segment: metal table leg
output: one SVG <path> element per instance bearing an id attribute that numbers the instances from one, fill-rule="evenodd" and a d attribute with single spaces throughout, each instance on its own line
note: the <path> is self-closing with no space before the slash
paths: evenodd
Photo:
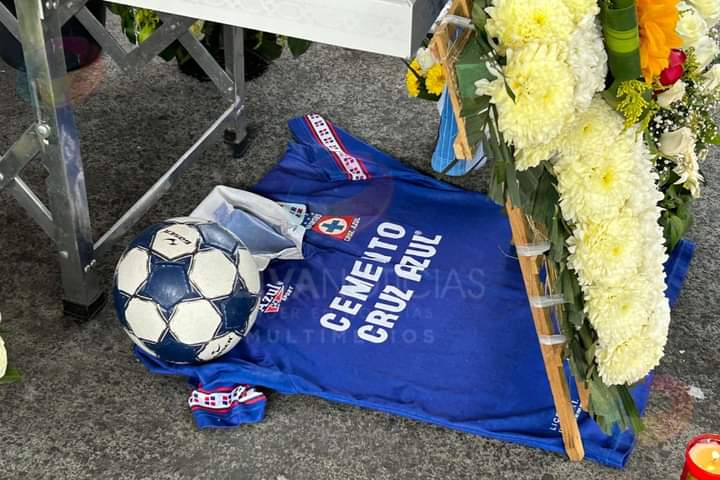
<path id="1" fill-rule="evenodd" d="M 63 289 L 65 314 L 88 319 L 104 306 L 105 297 L 93 270 L 95 259 L 83 168 L 80 153 L 78 134 L 65 82 L 66 70 L 58 2 L 18 1 L 16 5 L 19 25 L 19 34 L 23 44 L 27 75 L 37 117 L 36 132 L 41 145 L 40 154 L 49 173 L 47 186 L 54 227 L 54 237 L 59 252 Z"/>
<path id="2" fill-rule="evenodd" d="M 225 137 L 226 143 L 230 144 L 234 158 L 242 158 L 246 152 L 249 145 L 245 107 L 245 70 L 244 47 L 244 28 L 225 25 L 223 34 L 226 70 L 234 81 L 234 97 L 237 107 L 233 114 L 232 125 L 230 129 L 226 130 Z"/>
<path id="3" fill-rule="evenodd" d="M 7 152 L 0 156 L 0 190 L 8 189 L 28 213 L 56 244 L 61 267 L 65 313 L 83 319 L 88 319 L 100 310 L 106 301 L 93 270 L 95 257 L 103 254 L 134 225 L 149 208 L 174 185 L 180 175 L 224 130 L 236 157 L 240 158 L 248 147 L 244 103 L 244 50 L 242 28 L 225 27 L 226 69 L 222 68 L 200 42 L 189 31 L 194 19 L 161 13 L 162 26 L 140 45 L 127 52 L 104 28 L 85 6 L 86 0 L 15 0 L 18 20 L 0 3 L 0 22 L 22 41 L 30 91 L 37 120 Z M 198 139 L 170 168 L 113 226 L 93 244 L 84 175 L 77 130 L 66 86 L 66 71 L 61 26 L 74 14 L 123 71 L 135 69 L 153 58 L 174 41 L 180 41 L 231 104 L 201 135 Z M 20 177 L 22 169 L 37 156 L 42 159 L 49 173 L 47 184 L 50 201 L 48 209 Z"/>

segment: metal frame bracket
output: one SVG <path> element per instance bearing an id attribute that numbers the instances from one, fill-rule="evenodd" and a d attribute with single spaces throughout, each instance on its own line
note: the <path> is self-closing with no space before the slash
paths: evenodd
<path id="1" fill-rule="evenodd" d="M 114 38 L 86 7 L 87 0 L 16 0 L 17 19 L 0 3 L 0 22 L 22 43 L 31 98 L 37 119 L 0 159 L 0 190 L 8 189 L 30 216 L 56 244 L 61 268 L 65 313 L 77 317 L 90 317 L 97 313 L 104 303 L 104 295 L 94 271 L 96 257 L 103 254 L 142 217 L 177 180 L 180 175 L 227 129 L 235 131 L 233 145 L 245 145 L 246 125 L 244 110 L 244 72 L 243 29 L 239 27 L 225 27 L 226 69 L 222 68 L 189 30 L 195 19 L 161 13 L 162 24 L 146 41 L 128 51 Z M 67 75 L 61 28 L 74 15 L 113 60 L 125 72 L 147 63 L 173 42 L 177 40 L 184 46 L 231 104 L 169 169 L 96 243 L 93 239 L 77 127 L 63 78 Z M 39 156 L 48 170 L 47 186 L 49 197 L 49 207 L 45 206 L 19 175 L 28 163 Z"/>

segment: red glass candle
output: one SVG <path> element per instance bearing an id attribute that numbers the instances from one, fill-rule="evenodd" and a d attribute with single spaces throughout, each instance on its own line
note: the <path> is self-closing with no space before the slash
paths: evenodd
<path id="1" fill-rule="evenodd" d="M 720 480 L 720 435 L 710 434 L 704 434 L 694 437 L 688 444 L 685 457 L 685 464 L 682 475 L 681 480 Z"/>

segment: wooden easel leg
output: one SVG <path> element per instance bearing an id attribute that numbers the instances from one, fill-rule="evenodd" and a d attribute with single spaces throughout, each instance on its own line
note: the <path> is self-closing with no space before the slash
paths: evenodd
<path id="1" fill-rule="evenodd" d="M 535 307 L 531 305 L 531 312 L 540 343 L 543 359 L 561 428 L 562 437 L 568 457 L 573 461 L 581 461 L 584 456 L 584 449 L 570 395 L 567 381 L 564 370 L 562 351 L 562 345 L 547 344 L 540 340 L 555 334 L 548 308 Z M 541 256 L 518 256 L 526 290 L 529 298 L 544 296 L 544 291 L 540 276 Z M 509 201 L 506 205 L 511 227 L 513 240 L 516 246 L 532 243 L 529 227 L 524 213 L 518 208 L 513 207 Z"/>
<path id="2" fill-rule="evenodd" d="M 581 406 L 584 411 L 589 411 L 589 391 L 587 387 L 578 379 L 576 379 L 576 385 L 578 392 L 579 397 Z"/>

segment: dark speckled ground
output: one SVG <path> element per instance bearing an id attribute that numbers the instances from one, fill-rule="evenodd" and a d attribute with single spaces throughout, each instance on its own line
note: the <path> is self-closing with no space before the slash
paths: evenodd
<path id="1" fill-rule="evenodd" d="M 257 425 L 222 431 L 197 431 L 185 406 L 186 386 L 180 380 L 150 376 L 132 357 L 129 340 L 117 326 L 110 309 L 82 327 L 60 317 L 58 269 L 50 242 L 34 227 L 7 194 L 0 195 L 0 305 L 11 356 L 26 376 L 21 384 L 0 388 L 0 478 L 118 478 L 387 479 L 443 478 L 584 479 L 678 479 L 686 439 L 703 431 L 720 431 L 719 328 L 720 308 L 718 210 L 720 203 L 718 151 L 703 165 L 709 185 L 697 205 L 698 220 L 690 236 L 700 245 L 685 290 L 674 313 L 671 336 L 648 410 L 647 428 L 625 472 L 612 470 L 591 463 L 571 464 L 558 455 L 484 439 L 409 420 L 306 397 L 270 396 L 267 420 Z M 135 231 L 154 222 L 188 212 L 212 187 L 220 183 L 248 188 L 279 159 L 288 138 L 285 120 L 313 110 L 324 114 L 371 143 L 422 170 L 427 170 L 436 126 L 433 105 L 404 97 L 402 64 L 399 60 L 317 45 L 301 60 L 283 59 L 272 66 L 265 77 L 248 85 L 248 114 L 255 132 L 252 147 L 243 161 L 232 160 L 222 144 L 210 149 L 161 203 L 145 215 Z M 96 236 L 100 234 L 151 184 L 225 106 L 212 86 L 180 75 L 174 65 L 158 62 L 126 78 L 105 58 L 95 70 L 95 77 L 106 80 L 81 101 L 77 112 Z M 33 120 L 31 109 L 16 93 L 17 74 L 0 63 L 0 151 L 4 151 Z M 123 247 L 118 245 L 101 263 L 98 270 L 106 282 Z M 481 172 L 461 180 L 467 188 L 484 189 L 485 177 Z M 42 190 L 42 169 L 35 164 L 26 174 L 31 184 Z M 693 398 L 687 393 L 691 386 L 701 389 L 704 400 Z"/>

